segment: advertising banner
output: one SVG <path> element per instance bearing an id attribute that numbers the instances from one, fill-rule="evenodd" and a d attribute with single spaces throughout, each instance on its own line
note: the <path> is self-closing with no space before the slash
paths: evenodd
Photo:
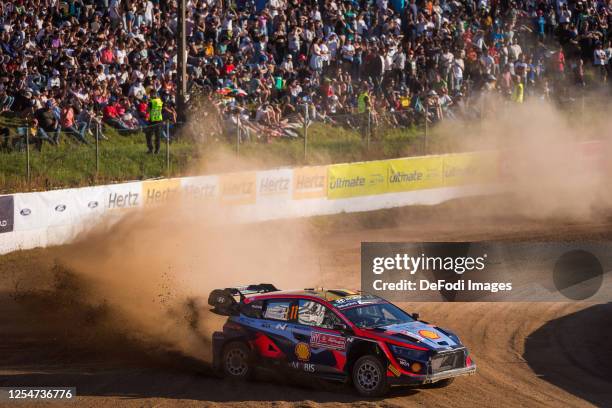
<path id="1" fill-rule="evenodd" d="M 453 186 L 469 184 L 487 183 L 495 181 L 499 178 L 500 166 L 497 152 L 489 152 L 466 153 L 447 155 L 443 156 L 444 186 Z"/>
<path id="2" fill-rule="evenodd" d="M 85 210 L 79 206 L 79 201 L 77 197 L 79 189 L 70 189 L 66 190 L 61 190 L 32 193 L 14 194 L 15 215 L 16 213 L 15 226 L 16 231 L 44 228 L 52 226 L 67 225 L 79 220 L 84 216 Z"/>
<path id="3" fill-rule="evenodd" d="M 142 183 L 142 201 L 144 206 L 155 205 L 159 205 L 164 203 L 173 198 L 177 197 L 181 190 L 181 183 L 180 179 L 177 178 L 173 179 L 167 179 L 144 181 Z"/>
<path id="4" fill-rule="evenodd" d="M 206 176 L 188 177 L 180 179 L 181 181 L 181 194 L 189 200 L 198 201 L 208 201 L 217 199 L 219 195 L 219 177 L 215 175 L 216 176 Z"/>
<path id="5" fill-rule="evenodd" d="M 389 192 L 397 192 L 442 187 L 444 183 L 443 174 L 443 160 L 442 156 L 435 156 L 431 157 L 419 157 L 389 160 Z"/>
<path id="6" fill-rule="evenodd" d="M 14 221 L 14 201 L 13 196 L 0 196 L 0 233 L 5 233 L 13 231 Z"/>
<path id="7" fill-rule="evenodd" d="M 42 197 L 42 193 L 23 193 L 14 195 L 14 231 L 21 231 L 42 228 L 46 228 L 48 225 L 47 212 L 44 201 Z"/>
<path id="8" fill-rule="evenodd" d="M 127 183 L 104 186 L 104 201 L 103 199 L 104 208 L 110 210 L 124 210 L 141 206 L 143 201 L 142 196 L 142 182 L 130 182 L 132 183 Z"/>
<path id="9" fill-rule="evenodd" d="M 286 201 L 291 200 L 291 192 L 293 172 L 290 168 L 285 169 L 280 169 L 257 172 L 257 201 L 263 200 Z"/>
<path id="10" fill-rule="evenodd" d="M 91 187 L 76 189 L 74 190 L 74 194 L 76 205 L 82 217 L 87 217 L 93 215 L 101 215 L 105 210 L 105 201 L 109 193 L 107 186 L 97 186 L 95 187 Z"/>
<path id="11" fill-rule="evenodd" d="M 327 190 L 327 178 L 328 166 L 313 166 L 311 167 L 303 167 L 293 169 L 293 199 L 296 200 L 318 198 L 322 198 L 326 196 Z"/>
<path id="12" fill-rule="evenodd" d="M 328 199 L 334 199 L 345 198 L 381 194 L 388 192 L 388 183 L 387 179 L 388 169 L 388 161 L 374 161 L 349 164 L 344 164 L 332 165 L 328 167 Z"/>
<path id="13" fill-rule="evenodd" d="M 223 203 L 234 204 L 253 204 L 256 202 L 257 176 L 256 172 L 243 172 L 241 173 L 232 173 L 219 176 L 220 188 L 220 198 Z"/>
<path id="14" fill-rule="evenodd" d="M 15 216 L 15 231 L 21 231 L 47 228 L 53 226 L 76 224 L 80 221 L 91 216 L 101 216 L 106 210 L 124 210 L 140 206 L 141 192 L 142 187 L 140 182 L 121 184 L 33 193 L 14 194 Z"/>

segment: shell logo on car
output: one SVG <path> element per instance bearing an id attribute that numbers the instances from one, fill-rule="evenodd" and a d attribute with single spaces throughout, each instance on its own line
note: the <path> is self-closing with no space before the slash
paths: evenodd
<path id="1" fill-rule="evenodd" d="M 421 336 L 428 339 L 439 339 L 440 337 L 438 334 L 432 331 L 428 330 L 421 330 L 417 333 Z"/>
<path id="2" fill-rule="evenodd" d="M 311 353 L 308 344 L 301 342 L 299 342 L 295 347 L 295 354 L 298 359 L 302 361 L 308 361 Z"/>

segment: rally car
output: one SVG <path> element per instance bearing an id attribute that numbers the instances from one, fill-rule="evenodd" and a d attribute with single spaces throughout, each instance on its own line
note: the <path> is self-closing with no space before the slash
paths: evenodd
<path id="1" fill-rule="evenodd" d="M 458 376 L 473 374 L 477 369 L 467 349 L 454 333 L 419 320 L 418 314 L 409 314 L 382 298 L 361 292 L 342 289 L 307 289 L 296 291 L 280 291 L 270 284 L 259 284 L 218 290 L 211 291 L 208 301 L 215 313 L 229 317 L 221 331 L 213 333 L 213 366 L 227 377 L 235 379 L 245 379 L 252 376 L 256 368 L 263 367 L 290 370 L 331 380 L 351 382 L 359 394 L 370 397 L 383 396 L 392 385 L 419 385 L 430 384 L 435 387 L 448 385 Z"/>

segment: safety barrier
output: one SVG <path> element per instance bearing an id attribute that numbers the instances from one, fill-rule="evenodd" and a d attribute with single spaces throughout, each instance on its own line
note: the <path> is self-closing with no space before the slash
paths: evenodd
<path id="1" fill-rule="evenodd" d="M 133 182 L 120 184 L 0 196 L 0 253 L 66 243 L 104 217 L 117 219 L 127 214 L 126 210 L 162 204 L 174 198 L 184 199 L 197 204 L 218 205 L 227 210 L 232 219 L 241 222 L 253 222 L 277 219 L 366 211 L 412 205 L 435 205 L 454 198 L 497 192 L 490 187 L 506 177 L 508 167 L 512 166 L 519 156 L 512 152 L 487 151 L 364 162 L 246 172 Z M 578 151 L 591 161 L 602 149 L 599 142 L 580 144 Z"/>

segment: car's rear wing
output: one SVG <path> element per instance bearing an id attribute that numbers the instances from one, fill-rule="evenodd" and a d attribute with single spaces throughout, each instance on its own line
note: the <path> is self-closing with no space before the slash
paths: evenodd
<path id="1" fill-rule="evenodd" d="M 239 310 L 239 302 L 244 300 L 245 296 L 253 294 L 274 292 L 280 290 L 271 284 L 261 283 L 222 289 L 216 289 L 211 292 L 208 299 L 208 304 L 213 307 L 212 311 L 218 314 L 228 316 L 238 314 Z"/>

